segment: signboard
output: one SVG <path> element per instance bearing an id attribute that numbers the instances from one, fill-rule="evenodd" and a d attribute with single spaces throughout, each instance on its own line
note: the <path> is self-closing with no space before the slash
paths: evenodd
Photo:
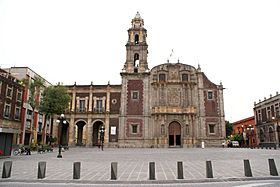
<path id="1" fill-rule="evenodd" d="M 116 126 L 111 126 L 111 135 L 116 135 Z"/>

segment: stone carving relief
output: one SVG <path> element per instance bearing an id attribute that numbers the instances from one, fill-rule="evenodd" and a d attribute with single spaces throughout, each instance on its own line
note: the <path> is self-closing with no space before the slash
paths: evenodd
<path id="1" fill-rule="evenodd" d="M 168 103 L 171 106 L 179 106 L 180 104 L 180 95 L 181 91 L 180 88 L 173 87 L 169 87 L 167 91 Z"/>

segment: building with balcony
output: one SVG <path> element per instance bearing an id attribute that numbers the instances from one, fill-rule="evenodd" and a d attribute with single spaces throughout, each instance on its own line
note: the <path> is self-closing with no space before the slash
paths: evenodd
<path id="1" fill-rule="evenodd" d="M 242 135 L 243 139 L 243 141 L 239 143 L 241 147 L 254 147 L 258 145 L 256 133 L 256 128 L 255 117 L 253 116 L 232 123 L 233 125 L 233 133 L 234 135 L 238 134 Z"/>
<path id="2" fill-rule="evenodd" d="M 2 69 L 0 69 L 0 156 L 7 156 L 11 155 L 12 146 L 18 144 L 19 140 L 19 136 L 21 132 L 21 111 L 23 104 L 23 99 L 24 87 L 20 84 L 18 80 L 10 74 Z"/>
<path id="3" fill-rule="evenodd" d="M 126 61 L 123 66 L 121 74 L 122 82 L 120 85 L 92 85 L 70 85 L 66 86 L 72 99 L 68 110 L 65 114 L 68 122 L 63 131 L 65 144 L 74 145 L 80 145 L 93 146 L 98 145 L 100 138 L 99 130 L 101 126 L 105 126 L 105 146 L 114 147 L 192 147 L 201 146 L 202 141 L 207 146 L 220 146 L 225 137 L 224 103 L 223 96 L 223 84 L 217 85 L 211 82 L 202 71 L 200 67 L 196 68 L 192 66 L 170 58 L 167 62 L 156 66 L 151 69 L 148 68 L 148 56 L 147 31 L 144 27 L 144 21 L 138 12 L 132 20 L 131 28 L 128 29 L 128 39 L 126 45 Z"/>
<path id="4" fill-rule="evenodd" d="M 45 87 L 51 86 L 51 84 L 31 69 L 27 67 L 12 67 L 10 68 L 4 69 L 23 83 L 21 84 L 24 86 L 23 105 L 21 110 L 22 118 L 21 125 L 20 144 L 28 145 L 31 143 L 46 143 L 46 139 L 50 133 L 50 120 L 45 120 L 45 115 L 39 112 L 37 107 L 33 108 L 30 104 L 30 100 L 33 99 L 39 104 L 41 99 L 41 95 Z M 34 94 L 32 96 L 31 85 L 37 80 L 42 81 L 43 85 L 35 88 Z"/>
<path id="5" fill-rule="evenodd" d="M 254 114 L 256 123 L 258 142 L 259 140 L 259 145 L 263 147 L 279 147 L 280 131 L 280 122 L 279 124 L 280 116 L 279 108 L 280 106 L 280 95 L 277 91 L 275 96 L 270 95 L 269 99 L 265 97 L 263 101 L 259 100 L 259 103 L 255 102 L 254 105 Z"/>

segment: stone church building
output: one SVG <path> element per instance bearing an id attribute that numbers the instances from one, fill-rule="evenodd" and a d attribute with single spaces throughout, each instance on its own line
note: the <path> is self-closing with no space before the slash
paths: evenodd
<path id="1" fill-rule="evenodd" d="M 225 137 L 224 103 L 223 96 L 223 86 L 212 83 L 200 69 L 180 62 L 170 63 L 169 62 L 161 64 L 150 69 L 148 67 L 148 45 L 146 41 L 147 35 L 147 31 L 144 27 L 144 22 L 138 12 L 132 20 L 132 25 L 128 32 L 128 39 L 126 45 L 126 61 L 120 74 L 122 79 L 121 85 L 79 85 L 70 85 L 66 86 L 71 97 L 71 102 L 68 109 L 65 114 L 68 123 L 62 127 L 62 142 L 72 145 L 97 146 L 100 141 L 100 127 L 105 126 L 105 132 L 104 143 L 105 147 L 199 147 L 203 141 L 206 146 L 221 146 L 222 141 Z M 60 134 L 57 128 L 55 133 Z"/>

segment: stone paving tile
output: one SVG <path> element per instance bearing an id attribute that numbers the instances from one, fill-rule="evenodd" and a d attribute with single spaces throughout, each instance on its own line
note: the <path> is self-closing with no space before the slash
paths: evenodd
<path id="1" fill-rule="evenodd" d="M 57 150 L 52 153 L 38 154 L 34 152 L 29 156 L 15 156 L 5 159 L 0 159 L 0 172 L 2 173 L 3 162 L 9 160 L 13 161 L 12 170 L 12 179 L 32 180 L 37 179 L 38 162 L 43 161 L 47 162 L 46 178 L 42 180 L 60 180 L 71 181 L 73 177 L 73 162 L 81 162 L 81 180 L 100 181 L 110 181 L 111 173 L 111 162 L 118 162 L 117 180 L 122 181 L 147 181 L 149 177 L 149 162 L 155 162 L 156 180 L 177 180 L 177 162 L 182 160 L 183 164 L 184 179 L 197 180 L 206 178 L 206 160 L 211 160 L 212 164 L 214 178 L 220 179 L 233 178 L 244 178 L 244 168 L 243 159 L 249 159 L 252 171 L 254 177 L 269 177 L 268 158 L 274 158 L 277 168 L 280 166 L 279 150 L 251 149 L 230 149 L 226 148 L 190 149 L 105 149 L 103 152 L 95 148 L 70 148 L 70 150 L 62 153 L 63 158 L 56 158 L 57 154 Z"/>

